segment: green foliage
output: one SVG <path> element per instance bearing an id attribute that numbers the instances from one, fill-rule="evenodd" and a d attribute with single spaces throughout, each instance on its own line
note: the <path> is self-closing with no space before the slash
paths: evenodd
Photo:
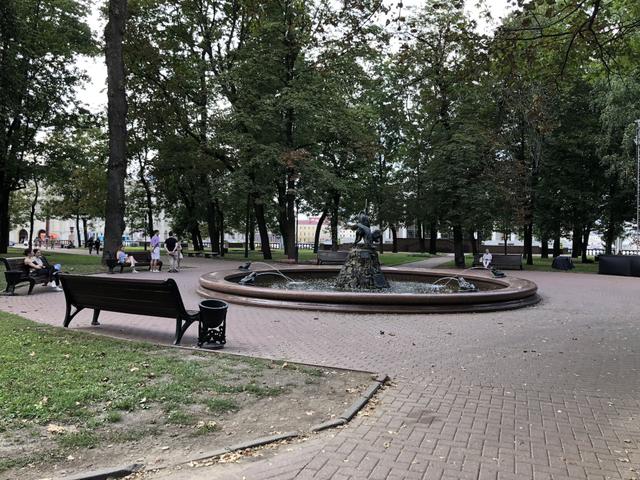
<path id="1" fill-rule="evenodd" d="M 9 193 L 24 186 L 24 182 L 32 176 L 32 170 L 36 164 L 33 160 L 45 130 L 61 123 L 68 119 L 74 103 L 74 90 L 83 80 L 82 72 L 76 67 L 74 60 L 80 54 L 91 54 L 96 51 L 89 27 L 85 22 L 89 2 L 79 0 L 69 1 L 47 0 L 7 0 L 0 3 L 0 251 L 6 251 L 8 232 L 4 229 L 9 213 Z"/>
<path id="2" fill-rule="evenodd" d="M 59 218 L 103 218 L 106 194 L 106 172 L 107 156 L 106 137 L 104 131 L 90 119 L 82 119 L 77 124 L 55 130 L 46 142 L 46 162 L 43 177 L 47 186 L 47 203 L 45 207 L 50 215 Z"/>

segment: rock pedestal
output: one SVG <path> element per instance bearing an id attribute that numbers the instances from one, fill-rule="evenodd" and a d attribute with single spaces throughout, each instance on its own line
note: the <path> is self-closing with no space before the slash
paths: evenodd
<path id="1" fill-rule="evenodd" d="M 375 290 L 377 289 L 390 288 L 381 270 L 378 255 L 375 249 L 365 248 L 353 248 L 350 252 L 336 280 L 336 285 L 338 289 L 357 290 Z"/>

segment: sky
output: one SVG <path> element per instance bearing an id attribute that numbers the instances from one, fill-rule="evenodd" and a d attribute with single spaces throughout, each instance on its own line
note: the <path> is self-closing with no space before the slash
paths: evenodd
<path id="1" fill-rule="evenodd" d="M 76 64 L 88 74 L 89 80 L 82 88 L 77 89 L 78 97 L 91 111 L 96 113 L 106 110 L 107 97 L 106 88 L 106 67 L 103 56 L 93 57 L 80 57 Z M 486 4 L 490 11 L 493 18 L 497 20 L 507 12 L 509 0 L 486 0 Z M 95 2 L 90 19 L 89 24 L 97 37 L 101 37 L 105 23 L 100 17 L 99 10 L 99 2 Z M 404 8 L 413 8 L 418 7 L 426 2 L 434 0 L 386 0 L 389 5 L 397 8 L 398 3 L 402 2 Z M 475 5 L 476 0 L 466 0 L 467 9 L 471 17 L 479 19 L 478 9 Z M 481 29 L 491 30 L 492 26 L 481 21 Z"/>

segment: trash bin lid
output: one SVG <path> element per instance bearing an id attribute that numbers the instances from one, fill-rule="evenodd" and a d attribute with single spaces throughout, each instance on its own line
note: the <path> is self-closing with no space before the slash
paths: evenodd
<path id="1" fill-rule="evenodd" d="M 228 307 L 228 303 L 221 300 L 208 299 L 200 302 L 199 306 L 204 309 L 227 309 Z"/>

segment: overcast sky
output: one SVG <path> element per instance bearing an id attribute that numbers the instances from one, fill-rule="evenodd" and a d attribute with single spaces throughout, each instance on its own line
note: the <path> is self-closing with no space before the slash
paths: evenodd
<path id="1" fill-rule="evenodd" d="M 89 80 L 84 87 L 78 90 L 78 98 L 89 107 L 89 109 L 95 112 L 106 109 L 107 96 L 106 93 L 106 68 L 103 56 L 92 58 L 80 58 L 76 64 L 86 71 L 89 76 Z M 508 0 L 485 0 L 493 18 L 497 20 L 505 14 L 507 9 Z M 94 5 L 92 14 L 90 18 L 89 23 L 95 35 L 101 37 L 104 29 L 104 21 L 100 18 L 99 11 L 99 4 L 97 1 Z M 472 16 L 479 20 L 478 10 L 476 6 L 476 0 L 466 0 L 467 5 L 467 9 Z M 411 8 L 419 6 L 430 0 L 403 0 L 404 8 Z M 396 8 L 400 0 L 386 0 L 389 4 Z M 492 25 L 487 25 L 481 21 L 481 28 L 488 30 L 492 29 Z"/>

